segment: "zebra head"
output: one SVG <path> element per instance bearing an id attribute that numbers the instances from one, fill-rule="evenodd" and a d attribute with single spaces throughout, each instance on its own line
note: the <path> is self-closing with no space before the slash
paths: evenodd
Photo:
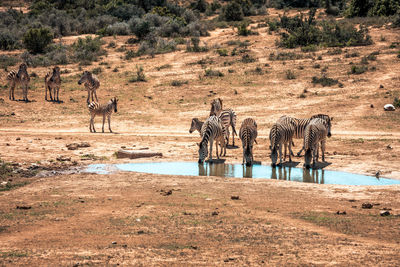
<path id="1" fill-rule="evenodd" d="M 84 71 L 83 74 L 78 82 L 79 86 L 80 85 L 85 82 L 89 80 L 90 79 L 92 75 L 91 72 L 87 71 Z"/>
<path id="2" fill-rule="evenodd" d="M 110 100 L 112 105 L 114 109 L 114 112 L 117 113 L 117 107 L 118 99 L 115 97 Z"/>
<path id="3" fill-rule="evenodd" d="M 275 145 L 274 147 L 270 147 L 271 151 L 270 157 L 271 159 L 272 165 L 271 163 L 272 167 L 276 167 L 276 163 L 278 160 L 278 153 L 277 148 Z"/>
<path id="4" fill-rule="evenodd" d="M 197 129 L 196 126 L 199 121 L 198 118 L 193 118 L 191 124 L 191 126 L 189 130 L 189 133 L 192 133 Z"/>
<path id="5" fill-rule="evenodd" d="M 26 75 L 26 76 L 30 77 L 29 76 L 27 72 L 27 65 L 26 63 L 22 63 L 21 65 L 20 63 L 19 69 L 17 75 L 18 78 L 20 78 Z"/>
<path id="6" fill-rule="evenodd" d="M 60 74 L 60 68 L 57 66 L 56 65 L 53 69 L 53 75 L 55 75 L 59 76 Z"/>
<path id="7" fill-rule="evenodd" d="M 198 144 L 199 148 L 198 152 L 199 154 L 199 158 L 198 163 L 201 164 L 203 163 L 205 159 L 208 155 L 208 151 L 207 144 L 206 142 L 200 142 L 202 143 Z"/>
<path id="8" fill-rule="evenodd" d="M 211 106 L 210 116 L 215 115 L 217 115 L 220 110 L 222 110 L 222 100 L 221 98 L 217 98 L 212 101 Z"/>
<path id="9" fill-rule="evenodd" d="M 305 152 L 305 161 L 304 165 L 308 170 L 311 166 L 312 156 L 312 152 L 311 148 L 308 148 Z"/>
<path id="10" fill-rule="evenodd" d="M 244 154 L 245 159 L 246 163 L 246 166 L 251 166 L 252 164 L 252 150 L 253 146 L 251 145 L 247 145 L 246 149 L 245 147 L 244 150 L 245 151 Z"/>
<path id="11" fill-rule="evenodd" d="M 312 119 L 316 118 L 320 118 L 320 119 L 324 120 L 324 124 L 327 129 L 328 133 L 327 132 L 327 137 L 331 137 L 331 122 L 333 119 L 333 117 L 329 117 L 329 115 L 323 114 L 316 114 L 318 115 L 314 115 L 310 118 Z"/>

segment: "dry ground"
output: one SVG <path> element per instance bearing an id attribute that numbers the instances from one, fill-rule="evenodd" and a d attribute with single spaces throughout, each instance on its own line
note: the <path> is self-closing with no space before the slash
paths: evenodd
<path id="1" fill-rule="evenodd" d="M 400 137 L 400 112 L 383 112 L 383 104 L 392 103 L 394 96 L 399 96 L 400 60 L 395 56 L 400 47 L 390 48 L 391 43 L 400 41 L 400 30 L 383 27 L 369 29 L 375 44 L 365 47 L 343 48 L 341 54 L 332 54 L 332 47 L 308 53 L 277 48 L 274 41 L 279 37 L 264 27 L 253 29 L 261 35 L 240 38 L 231 28 L 214 30 L 209 37 L 200 38 L 209 48 L 209 52 L 187 53 L 183 44 L 177 52 L 124 60 L 124 53 L 107 47 L 108 55 L 84 70 L 101 66 L 99 97 L 103 103 L 113 96 L 119 96 L 119 110 L 112 118 L 112 127 L 116 134 L 102 133 L 90 134 L 88 128 L 89 117 L 86 107 L 86 91 L 76 83 L 82 71 L 77 65 L 61 66 L 70 73 L 62 74 L 61 104 L 44 101 L 43 77 L 48 68 L 29 68 L 39 76 L 33 78 L 29 95 L 33 102 L 28 103 L 8 101 L 8 88 L 2 87 L 0 117 L 0 155 L 3 160 L 19 163 L 22 168 L 38 165 L 48 168 L 87 164 L 91 162 L 126 162 L 130 160 L 117 160 L 113 154 L 122 146 L 149 147 L 164 154 L 163 160 L 196 160 L 198 133 L 188 134 L 191 117 L 207 118 L 212 98 L 221 97 L 226 107 L 234 108 L 238 116 L 238 127 L 245 117 L 255 117 L 259 128 L 259 143 L 255 148 L 255 159 L 269 164 L 268 134 L 270 126 L 283 114 L 304 117 L 317 113 L 326 113 L 334 117 L 333 136 L 327 143 L 329 169 L 374 175 L 379 169 L 385 177 L 400 179 Z M 392 214 L 400 214 L 399 195 L 400 187 L 355 187 L 301 184 L 281 181 L 168 176 L 119 173 L 112 175 L 77 174 L 43 178 L 15 178 L 9 182 L 22 187 L 0 193 L 0 262 L 5 265 L 25 264 L 46 265 L 98 264 L 209 265 L 225 264 L 278 265 L 374 265 L 399 266 L 399 252 L 400 217 L 379 217 L 379 209 L 390 208 Z M 362 57 L 379 50 L 376 61 L 369 61 L 368 68 L 377 68 L 358 75 L 349 74 L 351 63 L 359 63 Z M 329 77 L 338 79 L 344 86 L 323 87 L 310 83 L 313 76 L 321 76 L 323 71 Z M 147 82 L 129 84 L 137 65 L 144 66 Z M 273 60 L 270 53 L 293 52 L 302 58 L 294 60 Z M 232 149 L 227 152 L 226 162 L 241 162 L 241 149 Z M 91 147 L 70 151 L 65 145 L 78 141 L 90 142 Z M 124 45 L 128 37 L 106 37 L 106 43 L 115 42 L 118 48 Z M 205 68 L 223 72 L 225 77 L 205 77 Z M 360 209 L 363 202 L 379 203 L 371 210 Z M 250 46 L 228 45 L 228 41 L 249 41 Z M 248 54 L 257 60 L 251 63 L 241 62 L 243 54 Z M 217 48 L 227 49 L 228 57 L 218 56 Z M 297 78 L 289 81 L 285 73 L 290 69 Z M 188 82 L 179 87 L 170 85 L 173 80 Z M 71 161 L 59 163 L 58 156 L 71 157 Z M 6 71 L 0 74 L 0 84 L 5 85 Z M 235 50 L 249 49 L 235 56 L 229 55 Z M 344 55 L 358 52 L 360 56 L 348 58 Z M 173 190 L 171 195 L 163 196 L 161 191 Z M 73 42 L 76 37 L 64 38 L 65 43 Z M 231 195 L 239 195 L 241 200 L 231 200 Z M 15 209 L 21 206 L 31 206 L 29 210 Z M 265 17 L 254 17 L 254 21 L 264 21 Z M 336 215 L 336 211 L 346 211 L 347 215 Z M 302 142 L 296 139 L 296 151 Z M 22 91 L 16 89 L 17 98 Z"/>

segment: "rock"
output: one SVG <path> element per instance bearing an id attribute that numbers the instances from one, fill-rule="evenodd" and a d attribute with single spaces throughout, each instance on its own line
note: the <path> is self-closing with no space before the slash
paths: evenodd
<path id="1" fill-rule="evenodd" d="M 380 211 L 380 216 L 389 216 L 390 214 L 391 213 L 387 210 L 383 210 L 385 211 Z"/>
<path id="2" fill-rule="evenodd" d="M 137 230 L 137 234 L 144 234 L 144 231 L 143 230 L 139 230 L 138 232 Z"/>
<path id="3" fill-rule="evenodd" d="M 15 116 L 15 112 L 11 112 L 10 114 L 11 116 Z"/>
<path id="4" fill-rule="evenodd" d="M 384 110 L 387 111 L 395 111 L 395 107 L 391 104 L 387 104 L 385 105 L 384 106 Z"/>
<path id="5" fill-rule="evenodd" d="M 172 194 L 172 190 L 168 190 L 168 191 L 161 190 L 160 194 L 164 196 L 167 196 Z"/>
<path id="6" fill-rule="evenodd" d="M 238 200 L 241 198 L 238 196 L 231 196 L 231 199 L 234 200 Z"/>
<path id="7" fill-rule="evenodd" d="M 112 243 L 110 244 L 116 245 L 118 243 L 116 241 L 112 241 Z"/>
<path id="8" fill-rule="evenodd" d="M 65 146 L 69 149 L 67 150 L 77 150 L 79 148 L 90 147 L 90 144 L 87 142 L 82 142 L 80 143 L 74 143 L 68 144 Z"/>
<path id="9" fill-rule="evenodd" d="M 385 87 L 381 84 L 379 87 L 381 89 Z"/>
<path id="10" fill-rule="evenodd" d="M 337 211 L 336 214 L 339 215 L 346 215 L 347 214 L 346 211 L 340 212 L 341 211 Z"/>
<path id="11" fill-rule="evenodd" d="M 124 150 L 122 149 L 117 152 L 117 158 L 128 158 L 132 159 L 149 157 L 153 157 L 158 156 L 162 157 L 163 156 L 162 153 L 158 152 L 147 151 L 139 150 Z"/>
<path id="12" fill-rule="evenodd" d="M 21 206 L 17 205 L 16 208 L 16 209 L 27 210 L 33 208 L 30 206 Z"/>
<path id="13" fill-rule="evenodd" d="M 71 161 L 71 157 L 63 156 L 61 156 L 63 155 L 59 156 L 55 159 L 58 161 L 64 162 L 65 161 Z"/>
<path id="14" fill-rule="evenodd" d="M 369 106 L 372 108 L 374 108 L 374 105 L 372 104 Z"/>
<path id="15" fill-rule="evenodd" d="M 214 211 L 213 211 L 211 215 L 213 216 L 217 216 L 219 213 L 220 212 Z"/>
<path id="16" fill-rule="evenodd" d="M 16 140 L 17 141 L 21 140 L 21 138 L 19 137 L 17 137 Z"/>
<path id="17" fill-rule="evenodd" d="M 370 203 L 363 203 L 362 205 L 362 209 L 370 209 L 374 206 Z"/>
<path id="18" fill-rule="evenodd" d="M 388 146 L 387 144 L 387 149 L 393 149 L 393 147 L 389 144 Z"/>

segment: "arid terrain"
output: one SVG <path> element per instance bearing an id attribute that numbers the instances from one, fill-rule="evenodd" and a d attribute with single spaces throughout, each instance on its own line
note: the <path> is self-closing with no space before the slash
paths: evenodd
<path id="1" fill-rule="evenodd" d="M 7 71 L 0 72 L 0 135 L 0 158 L 11 164 L 22 173 L 5 182 L 12 189 L 0 191 L 0 265 L 144 265 L 314 265 L 319 266 L 340 265 L 400 266 L 400 186 L 344 186 L 311 184 L 285 181 L 154 175 L 135 173 L 97 174 L 58 172 L 62 170 L 80 169 L 88 164 L 151 161 L 196 161 L 198 157 L 196 142 L 200 141 L 199 133 L 188 133 L 193 116 L 203 120 L 208 116 L 212 99 L 221 97 L 225 107 L 233 108 L 238 117 L 237 132 L 244 118 L 253 117 L 258 125 L 258 143 L 254 148 L 254 159 L 270 165 L 268 136 L 271 125 L 283 114 L 304 118 L 317 113 L 328 114 L 333 117 L 332 136 L 327 142 L 327 169 L 372 175 L 379 171 L 382 177 L 400 179 L 400 111 L 385 112 L 382 107 L 400 96 L 400 59 L 397 55 L 400 45 L 400 29 L 387 26 L 368 28 L 374 43 L 368 46 L 343 48 L 338 52 L 333 48 L 322 48 L 312 52 L 277 47 L 275 41 L 280 36 L 262 25 L 266 16 L 255 16 L 250 27 L 260 35 L 238 36 L 236 29 L 229 28 L 212 30 L 209 37 L 201 37 L 200 45 L 209 47 L 207 52 L 186 52 L 186 45 L 179 45 L 176 52 L 126 59 L 118 47 L 137 48 L 126 43 L 128 36 L 104 37 L 107 55 L 90 66 L 68 65 L 60 66 L 62 71 L 61 104 L 44 101 L 44 76 L 51 68 L 28 68 L 28 72 L 38 74 L 30 79 L 29 103 L 8 100 Z M 76 83 L 84 70 L 92 70 L 99 67 L 102 71 L 96 75 L 102 84 L 96 93 L 103 104 L 116 95 L 119 99 L 118 112 L 112 115 L 111 124 L 114 133 L 101 133 L 101 117 L 96 117 L 96 128 L 100 133 L 90 133 L 85 87 Z M 129 160 L 116 158 L 114 153 L 122 147 L 146 148 L 163 153 L 162 158 Z M 227 149 L 226 163 L 242 163 L 241 141 L 235 137 L 236 149 Z M 368 61 L 368 71 L 358 75 L 350 74 L 351 66 L 372 53 L 377 57 Z M 311 83 L 312 77 L 324 75 L 338 80 L 339 84 L 324 87 Z M 129 82 L 136 72 L 136 66 L 143 66 L 147 82 Z M 91 146 L 68 151 L 67 145 L 76 142 L 88 142 Z M 205 76 L 207 68 L 224 73 L 222 77 Z M 72 43 L 78 36 L 61 38 L 62 43 Z M 295 152 L 301 148 L 302 140 L 295 140 Z M 373 203 L 372 209 L 362 209 L 362 203 Z M 390 210 L 391 216 L 380 216 L 380 210 Z M 299 168 L 303 166 L 304 158 L 295 158 Z M 218 49 L 227 49 L 227 56 L 219 56 Z M 270 8 L 269 17 L 277 16 L 278 11 Z M 16 88 L 16 98 L 22 98 L 21 88 Z M 294 79 L 288 79 L 288 70 L 294 74 Z M 109 42 L 116 43 L 115 49 L 108 46 Z M 58 175 L 48 175 L 53 169 Z"/>

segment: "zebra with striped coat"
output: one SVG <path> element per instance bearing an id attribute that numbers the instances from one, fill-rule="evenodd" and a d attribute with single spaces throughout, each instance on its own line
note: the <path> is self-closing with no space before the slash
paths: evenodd
<path id="1" fill-rule="evenodd" d="M 82 76 L 78 82 L 79 86 L 80 85 L 83 83 L 88 92 L 87 102 L 89 105 L 90 97 L 91 95 L 92 101 L 94 101 L 94 95 L 96 99 L 96 102 L 98 102 L 98 100 L 96 90 L 100 87 L 100 83 L 97 77 L 90 72 L 88 71 L 84 71 Z"/>
<path id="2" fill-rule="evenodd" d="M 50 99 L 50 101 L 55 101 L 60 102 L 59 97 L 59 92 L 61 84 L 60 70 L 61 69 L 57 66 L 53 68 L 52 72 L 48 72 L 45 76 L 44 80 L 45 84 L 45 98 L 46 102 L 48 100 L 47 95 L 47 91 L 49 91 Z M 52 97 L 52 89 L 54 93 Z M 56 92 L 57 94 L 57 100 L 56 97 Z M 53 98 L 54 95 L 54 100 Z"/>
<path id="3" fill-rule="evenodd" d="M 256 142 L 257 134 L 257 125 L 253 118 L 246 118 L 242 123 L 239 133 L 239 136 L 242 142 L 243 154 L 243 159 L 242 164 L 246 164 L 246 166 L 251 166 L 254 160 L 253 155 L 253 142 L 258 143 Z"/>
<path id="4" fill-rule="evenodd" d="M 189 133 L 192 133 L 197 130 L 201 136 L 201 129 L 204 123 L 204 122 L 201 121 L 197 118 L 193 118 L 191 124 L 191 126 L 189 130 Z"/>
<path id="5" fill-rule="evenodd" d="M 9 99 L 14 101 L 15 100 L 14 93 L 15 87 L 19 85 L 21 86 L 23 95 L 23 101 L 29 102 L 27 101 L 29 101 L 27 96 L 30 79 L 29 75 L 27 71 L 27 64 L 23 63 L 19 66 L 20 67 L 18 71 L 13 70 L 9 72 L 7 76 L 7 80 L 9 81 L 10 86 L 9 95 Z"/>
<path id="6" fill-rule="evenodd" d="M 229 142 L 229 138 L 230 134 L 229 127 L 233 128 L 232 129 L 232 134 L 233 146 L 235 146 L 234 136 L 237 135 L 236 128 L 235 130 L 236 124 L 236 113 L 231 109 L 222 109 L 223 106 L 221 98 L 217 98 L 212 101 L 211 105 L 210 116 L 213 115 L 218 116 L 221 120 L 222 123 L 225 128 L 225 133 L 226 143 L 228 146 Z"/>
<path id="7" fill-rule="evenodd" d="M 318 114 L 314 115 L 309 118 L 304 118 L 300 119 L 291 117 L 285 115 L 279 118 L 277 122 L 284 123 L 290 123 L 295 126 L 294 138 L 297 139 L 304 139 L 305 129 L 312 119 L 317 118 L 328 120 L 330 119 L 328 115 L 324 114 Z M 298 158 L 300 156 L 302 151 L 304 150 L 304 145 L 299 152 L 297 154 Z M 290 150 L 291 155 L 294 155 L 292 150 Z"/>
<path id="8" fill-rule="evenodd" d="M 100 105 L 99 103 L 95 102 L 90 103 L 88 106 L 89 111 L 91 116 L 90 123 L 90 132 L 96 132 L 94 125 L 94 119 L 96 115 L 102 115 L 103 117 L 102 131 L 104 134 L 104 128 L 105 120 L 106 116 L 108 121 L 109 131 L 112 133 L 110 122 L 111 115 L 114 110 L 115 114 L 117 111 L 117 106 L 118 100 L 115 96 L 106 104 Z"/>
<path id="9" fill-rule="evenodd" d="M 278 151 L 279 153 L 279 162 L 278 166 L 282 164 L 282 145 L 284 145 L 286 151 L 288 145 L 289 147 L 289 151 L 291 151 L 292 140 L 295 132 L 295 127 L 290 123 L 277 122 L 271 128 L 269 137 L 270 141 L 271 156 L 272 165 L 274 168 L 277 164 L 276 163 L 278 159 Z M 289 162 L 291 162 L 291 155 L 289 152 Z M 285 157 L 286 159 L 286 154 Z"/>
<path id="10" fill-rule="evenodd" d="M 321 145 L 322 157 L 322 161 L 325 162 L 325 149 L 326 137 L 331 137 L 331 122 L 333 118 L 326 119 L 318 118 L 313 118 L 307 126 L 305 130 L 304 137 L 305 160 L 304 164 L 306 168 L 311 168 L 311 160 L 314 167 L 317 160 L 318 162 L 319 152 L 319 145 Z"/>
<path id="11" fill-rule="evenodd" d="M 210 116 L 204 123 L 201 129 L 201 133 L 202 139 L 200 143 L 198 144 L 199 148 L 198 152 L 199 154 L 199 158 L 198 163 L 203 163 L 205 159 L 208 155 L 208 144 L 209 142 L 210 149 L 209 160 L 212 161 L 212 149 L 213 141 L 216 140 L 216 155 L 219 160 L 218 148 L 218 144 L 221 143 L 221 151 L 223 148 L 226 150 L 224 135 L 223 128 L 220 119 L 216 116 Z"/>

